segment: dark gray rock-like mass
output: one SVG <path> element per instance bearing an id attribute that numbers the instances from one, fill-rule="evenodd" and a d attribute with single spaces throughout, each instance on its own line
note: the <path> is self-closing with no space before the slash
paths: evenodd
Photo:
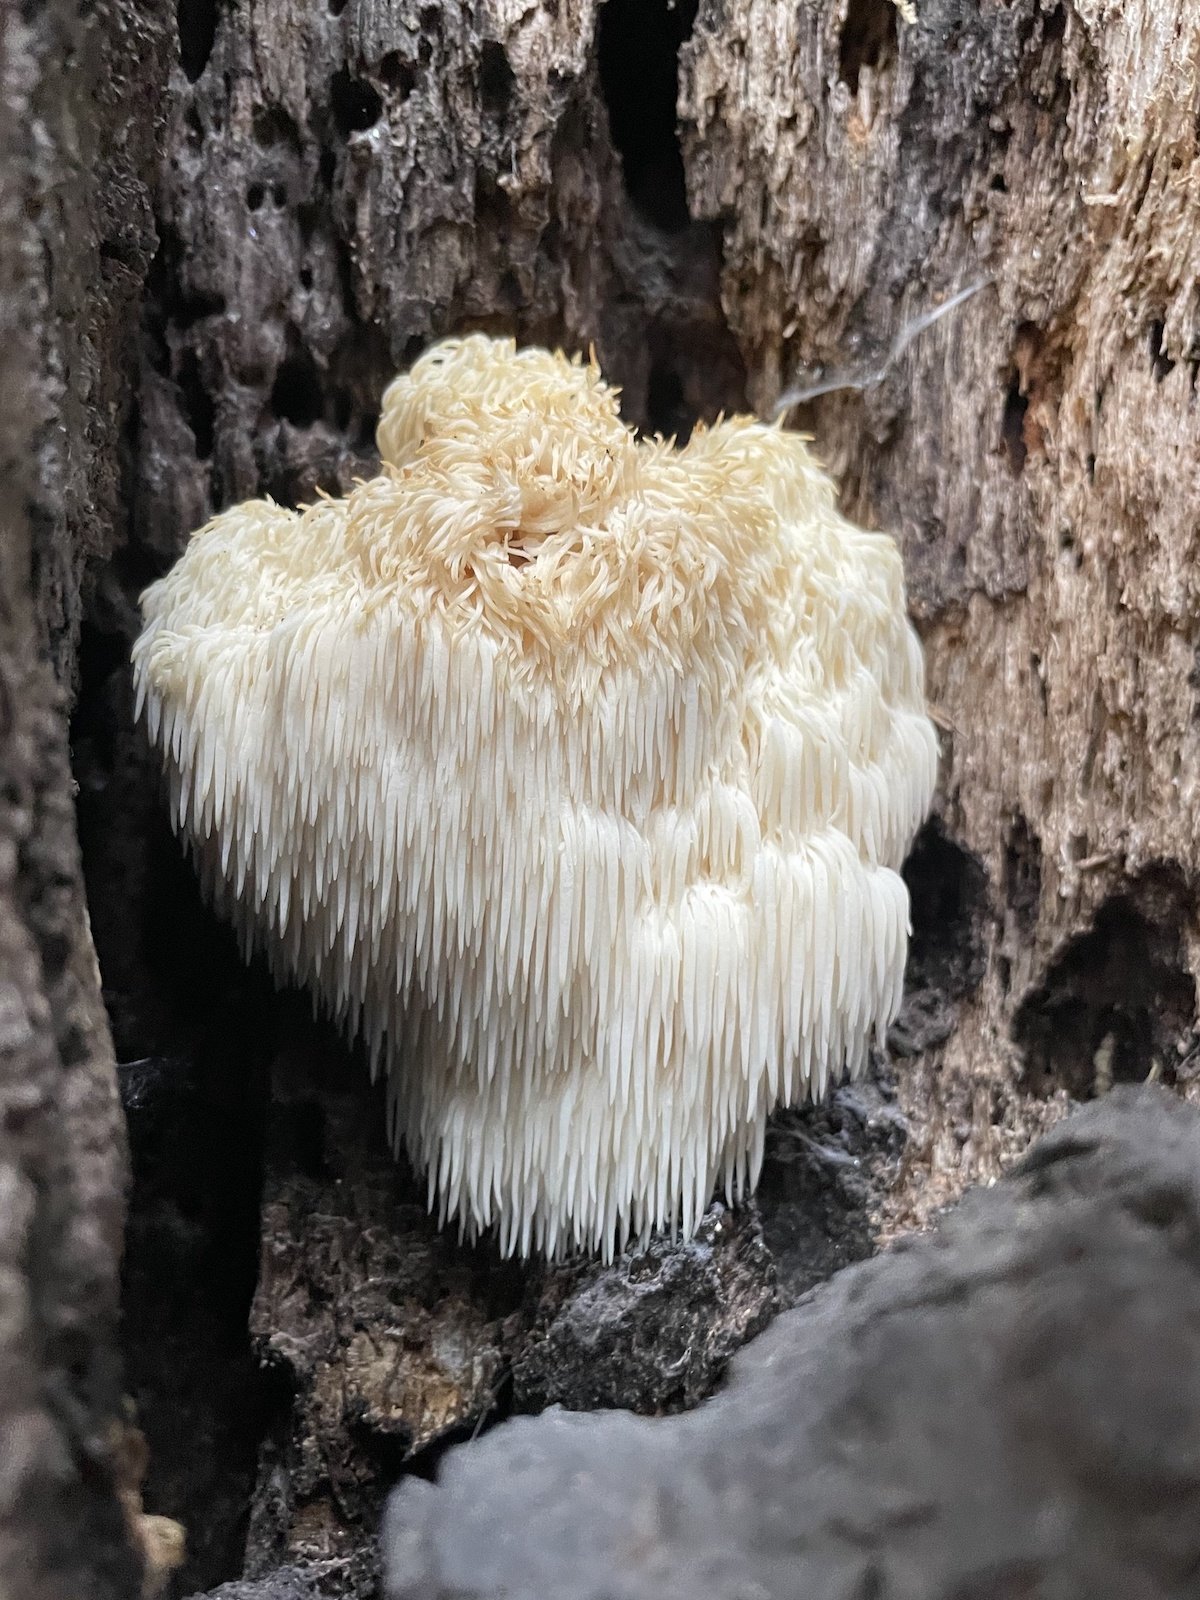
<path id="1" fill-rule="evenodd" d="M 341 1600 L 341 1596 L 354 1592 L 354 1579 L 361 1574 L 353 1570 L 363 1564 L 340 1560 L 302 1566 L 292 1565 L 278 1568 L 268 1576 L 261 1579 L 235 1580 L 221 1585 L 204 1596 L 192 1600 Z M 370 1574 L 366 1574 L 365 1582 L 370 1583 Z"/>
<path id="2" fill-rule="evenodd" d="M 1002 1597 L 1102 1600 L 1197 1594 L 1200 1572 L 1200 1112 L 1156 1090 L 1120 1090 L 1075 1115 L 1040 1142 L 1007 1182 L 968 1197 L 932 1235 L 914 1239 L 821 1285 L 735 1359 L 726 1388 L 691 1414 L 664 1418 L 555 1412 L 511 1421 L 445 1458 L 437 1485 L 406 1480 L 391 1501 L 384 1537 L 389 1600 L 694 1600 L 757 1600 L 804 1595 L 829 1600 L 998 1600 Z"/>

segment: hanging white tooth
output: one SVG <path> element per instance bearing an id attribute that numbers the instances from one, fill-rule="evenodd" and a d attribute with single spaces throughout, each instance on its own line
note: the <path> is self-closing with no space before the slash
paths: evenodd
<path id="1" fill-rule="evenodd" d="M 770 1106 L 822 1090 L 833 1073 L 859 1070 L 900 1003 L 909 902 L 897 869 L 934 789 L 938 745 L 924 709 L 920 644 L 904 616 L 900 562 L 891 540 L 850 528 L 800 440 L 739 418 L 698 434 L 682 452 L 636 443 L 595 369 L 475 334 L 440 346 L 387 390 L 378 434 L 385 474 L 299 514 L 259 501 L 227 511 L 194 536 L 172 574 L 147 589 L 133 661 L 136 710 L 167 769 L 171 818 L 201 867 L 206 895 L 234 921 L 241 948 L 264 947 L 273 976 L 309 983 L 316 1006 L 365 1038 L 372 1067 L 388 1070 L 388 1138 L 428 1174 L 430 1203 L 467 1238 L 494 1226 L 504 1253 L 596 1249 L 607 1258 L 657 1225 L 693 1229 L 717 1181 L 735 1197 L 757 1178 Z"/>

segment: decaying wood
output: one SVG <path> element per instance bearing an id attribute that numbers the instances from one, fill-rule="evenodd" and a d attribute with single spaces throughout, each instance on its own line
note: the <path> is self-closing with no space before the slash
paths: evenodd
<path id="1" fill-rule="evenodd" d="M 1089 1093 L 1098 1051 L 1118 1078 L 1191 1082 L 1195 1016 L 1198 765 L 1198 612 L 1200 153 L 1197 118 L 1200 9 L 1191 4 L 980 6 L 925 0 L 911 29 L 874 0 L 815 10 L 736 0 L 702 10 L 683 56 L 682 106 L 693 213 L 725 220 L 722 301 L 745 358 L 751 399 L 765 407 L 796 370 L 839 365 L 861 348 L 884 348 L 907 318 L 986 274 L 992 285 L 919 340 L 875 391 L 824 398 L 804 415 L 854 514 L 895 530 L 903 542 L 913 605 L 926 641 L 930 696 L 946 721 L 940 813 L 951 836 L 987 873 L 983 977 L 950 1040 L 898 1080 L 921 1145 L 888 1209 L 896 1226 L 998 1169 L 1066 1092 Z"/>
<path id="2" fill-rule="evenodd" d="M 112 547 L 119 472 L 118 440 L 128 399 L 127 348 L 152 240 L 145 184 L 162 42 L 135 6 L 83 19 L 74 5 L 7 9 L 0 23 L 0 542 L 0 1595 L 13 1600 L 121 1600 L 140 1591 L 147 1555 L 170 1564 L 165 1527 L 140 1520 L 136 1442 L 123 1406 L 116 1344 L 125 1154 L 111 1043 L 85 907 L 68 758 L 66 689 L 74 677 L 85 576 Z M 122 53 L 140 53 L 141 80 L 133 86 L 124 77 Z M 130 124 L 139 109 L 147 124 L 140 140 Z"/>
<path id="3" fill-rule="evenodd" d="M 520 1418 L 449 1458 L 436 1486 L 409 1481 L 397 1488 L 384 1528 L 388 1600 L 511 1600 L 515 1595 L 573 1600 L 690 1600 L 698 1592 L 710 1597 L 887 1594 L 891 1600 L 959 1600 L 965 1596 L 1022 1594 L 1170 1600 L 1189 1589 L 1200 1551 L 1195 1509 L 1200 1487 L 1193 1441 L 1200 1422 L 1200 1280 L 1197 1256 L 1176 1242 L 1200 1228 L 1200 1114 L 1164 1091 L 1124 1086 L 1052 1129 L 1002 1183 L 969 1196 L 928 1235 L 837 1275 L 740 1353 L 721 1392 L 701 1409 L 651 1425 L 621 1412 Z"/>
<path id="4" fill-rule="evenodd" d="M 0 1208 L 0 1245 L 16 1306 L 69 1304 L 103 1377 L 70 1380 L 69 1454 L 118 1403 L 112 1347 L 112 1252 L 121 1164 L 73 851 L 60 684 L 80 687 L 73 737 L 93 925 L 131 1113 L 137 1182 L 126 1284 L 129 1374 L 152 1446 L 151 1503 L 196 1528 L 195 1584 L 234 1575 L 249 1522 L 251 1567 L 318 1557 L 346 1564 L 348 1590 L 367 1591 L 371 1509 L 401 1466 L 426 1470 L 449 1429 L 475 1426 L 484 1397 L 534 1404 L 573 1392 L 535 1340 L 579 1327 L 571 1286 L 476 1265 L 434 1233 L 375 1146 L 354 1162 L 376 1109 L 356 1064 L 278 1020 L 259 973 L 245 978 L 165 844 L 152 773 L 130 723 L 124 663 L 139 591 L 213 509 L 263 491 L 291 504 L 370 470 L 381 386 L 437 334 L 472 326 L 597 352 L 635 424 L 670 431 L 747 404 L 766 414 L 796 376 L 874 368 L 909 322 L 982 277 L 989 285 L 910 343 L 877 384 L 826 394 L 793 413 L 838 478 L 849 512 L 901 538 L 945 753 L 937 815 L 914 852 L 911 988 L 880 1083 L 779 1127 L 760 1201 L 762 1236 L 739 1233 L 716 1269 L 751 1324 L 769 1294 L 785 1298 L 1000 1168 L 1074 1097 L 1148 1075 L 1194 1093 L 1200 783 L 1197 418 L 1200 6 L 1193 0 L 918 0 L 912 21 L 888 0 L 178 0 L 4 22 L 3 169 L 0 428 L 13 530 L 2 555 L 4 697 L 0 917 L 16 1019 L 0 1072 L 38 1110 L 4 1121 L 0 1176 L 27 1200 Z M 87 1216 L 93 1279 L 62 1277 L 49 1241 Z M 33 1160 L 57 1163 L 63 1202 L 42 1230 Z M 629 1282 L 594 1293 L 592 1302 L 633 1303 Z M 119 1522 L 94 1547 L 119 1548 Z"/>

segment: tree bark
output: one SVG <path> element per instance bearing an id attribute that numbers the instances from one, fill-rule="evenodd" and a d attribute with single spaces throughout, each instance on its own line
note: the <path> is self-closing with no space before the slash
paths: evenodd
<path id="1" fill-rule="evenodd" d="M 682 103 L 692 211 L 725 221 L 722 302 L 746 363 L 750 399 L 769 407 L 793 372 L 884 352 L 909 318 L 983 276 L 990 286 L 912 346 L 878 386 L 821 399 L 801 415 L 840 481 L 849 512 L 894 530 L 904 545 L 912 605 L 925 638 L 930 695 L 945 724 L 939 815 L 949 839 L 984 869 L 976 899 L 981 979 L 946 1043 L 899 1077 L 901 1099 L 916 1132 L 906 1175 L 887 1203 L 890 1226 L 921 1218 L 968 1182 L 990 1179 L 1064 1099 L 1153 1074 L 1191 1090 L 1195 1075 L 1197 707 L 1198 294 L 1197 75 L 1200 11 L 1191 3 L 970 5 L 923 0 L 910 27 L 881 0 L 815 9 L 736 0 L 702 8 L 684 57 Z"/>
<path id="2" fill-rule="evenodd" d="M 386 1485 L 495 1412 L 567 1398 L 674 1408 L 714 1382 L 733 1344 L 813 1282 L 998 1172 L 1074 1099 L 1149 1076 L 1196 1096 L 1200 767 L 1197 441 L 1200 7 L 1192 0 L 916 0 L 721 0 L 146 0 L 5 19 L 0 104 L 4 133 L 0 434 L 11 523 L 1 558 L 0 923 L 15 1021 L 0 1054 L 5 1113 L 0 1141 L 0 1244 L 13 1312 L 1 1319 L 0 1427 L 29 1410 L 69 1468 L 56 1480 L 104 1523 L 51 1551 L 33 1489 L 0 1500 L 0 1526 L 51 1575 L 109 1561 L 90 1593 L 119 1593 L 129 1549 L 109 1478 L 82 1470 L 118 1411 L 113 1305 L 123 1160 L 73 839 L 63 692 L 80 691 L 71 729 L 90 911 L 133 1134 L 135 1191 L 125 1280 L 128 1378 L 153 1448 L 149 1499 L 192 1529 L 194 1587 L 284 1563 L 343 1572 L 346 1592 L 370 1591 L 372 1517 Z M 944 746 L 939 802 L 908 867 L 915 923 L 907 1002 L 873 1083 L 777 1124 L 757 1208 L 721 1224 L 702 1263 L 656 1259 L 657 1297 L 640 1292 L 637 1266 L 519 1275 L 436 1235 L 406 1174 L 392 1171 L 362 1068 L 242 971 L 175 857 L 129 705 L 126 663 L 139 592 L 213 510 L 262 492 L 292 504 L 370 472 L 381 387 L 434 337 L 470 327 L 596 351 L 633 424 L 672 433 L 734 408 L 771 413 L 782 391 L 815 376 L 844 385 L 791 411 L 833 470 L 849 513 L 900 538 Z M 586 1316 L 602 1318 L 605 1359 L 580 1381 Z M 905 342 L 921 315 L 984 279 L 974 296 Z M 41 1398 L 60 1378 L 74 1404 L 53 1414 Z"/>
<path id="3" fill-rule="evenodd" d="M 164 41 L 137 6 L 100 9 L 86 19 L 71 5 L 6 9 L 0 23 L 0 465 L 4 480 L 0 528 L 0 1184 L 0 1594 L 22 1600 L 124 1597 L 137 1592 L 143 1575 L 135 1443 L 124 1413 L 116 1343 L 125 1153 L 112 1050 L 85 905 L 68 760 L 67 693 L 74 681 L 87 578 L 112 550 L 117 519 L 121 431 L 130 396 L 128 356 L 152 239 L 147 173 Z M 136 80 L 125 76 L 130 57 L 139 63 Z"/>

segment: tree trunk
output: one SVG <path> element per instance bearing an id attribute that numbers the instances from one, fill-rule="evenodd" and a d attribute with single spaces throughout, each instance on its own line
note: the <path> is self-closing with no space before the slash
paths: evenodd
<path id="1" fill-rule="evenodd" d="M 1149 1075 L 1196 1094 L 1196 872 L 1200 859 L 1198 319 L 1200 8 L 1190 0 L 983 0 L 701 0 L 177 0 L 76 10 L 64 3 L 3 24 L 0 298 L 6 537 L 0 562 L 0 926 L 13 1021 L 0 1054 L 1 1296 L 1 1428 L 20 1427 L 30 1460 L 0 1492 L 0 1559 L 35 1563 L 46 1595 L 127 1593 L 133 1558 L 104 1441 L 116 1437 L 115 1276 L 123 1159 L 74 845 L 62 688 L 79 693 L 71 729 L 89 904 L 132 1135 L 134 1191 L 125 1274 L 126 1377 L 151 1444 L 150 1505 L 187 1523 L 193 1556 L 179 1592 L 280 1565 L 369 1593 L 372 1522 L 383 1488 L 492 1415 L 561 1400 L 667 1409 L 691 1403 L 778 1304 L 999 1170 L 1071 1101 Z M 757 1208 L 711 1222 L 698 1248 L 612 1269 L 516 1270 L 437 1235 L 408 1176 L 392 1166 L 363 1067 L 240 966 L 177 859 L 127 697 L 137 595 L 212 510 L 261 492 L 292 504 L 370 472 L 381 387 L 435 336 L 467 327 L 596 351 L 633 424 L 676 434 L 724 409 L 771 411 L 787 388 L 839 384 L 791 410 L 839 481 L 848 513 L 900 537 L 944 747 L 939 802 L 910 862 L 914 933 L 906 1007 L 872 1083 L 777 1124 Z M 921 330 L 922 315 L 980 282 L 975 294 Z"/>
<path id="2" fill-rule="evenodd" d="M 725 220 L 721 301 L 746 362 L 750 400 L 768 407 L 794 371 L 886 352 L 900 328 L 939 299 L 986 276 L 989 285 L 895 362 L 880 385 L 823 399 L 803 413 L 855 516 L 894 529 L 904 546 L 912 605 L 925 638 L 930 696 L 945 724 L 934 901 L 923 910 L 943 927 L 972 923 L 980 976 L 945 1044 L 899 1075 L 900 1098 L 914 1129 L 907 1174 L 886 1202 L 890 1226 L 921 1218 L 968 1182 L 990 1179 L 1064 1099 L 1154 1075 L 1188 1089 L 1195 1079 L 1198 708 L 1197 504 L 1200 499 L 1198 140 L 1199 9 L 1185 0 L 1000 6 L 922 0 L 911 28 L 882 0 L 812 11 L 738 0 L 700 19 L 684 55 L 682 102 L 692 210 Z"/>
<path id="3" fill-rule="evenodd" d="M 136 1593 L 142 1580 L 135 1441 L 123 1409 L 116 1345 L 125 1152 L 112 1049 L 84 900 L 69 762 L 65 691 L 75 682 L 80 621 L 88 577 L 113 549 L 120 498 L 120 437 L 130 395 L 128 372 L 153 234 L 148 187 L 160 75 L 165 66 L 162 32 L 137 6 L 114 6 L 83 17 L 75 5 L 50 4 L 37 8 L 7 7 L 0 21 L 0 464 L 5 479 L 0 527 L 0 1261 L 0 1594 L 13 1600 L 115 1600 Z"/>

